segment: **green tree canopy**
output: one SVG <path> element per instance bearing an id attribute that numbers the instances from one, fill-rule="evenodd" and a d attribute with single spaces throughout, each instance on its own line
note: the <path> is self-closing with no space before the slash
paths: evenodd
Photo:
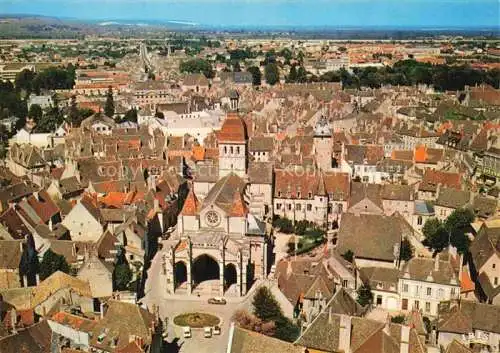
<path id="1" fill-rule="evenodd" d="M 275 63 L 268 63 L 265 67 L 265 74 L 266 82 L 270 85 L 274 85 L 279 82 L 280 79 L 279 74 L 279 69 L 277 64 Z"/>
<path id="2" fill-rule="evenodd" d="M 287 82 L 292 82 L 292 83 L 297 81 L 297 72 L 296 65 L 292 65 L 290 69 L 290 70 L 289 74 L 287 78 Z"/>
<path id="3" fill-rule="evenodd" d="M 348 249 L 345 253 L 341 255 L 345 260 L 351 263 L 353 263 L 354 258 L 354 254 L 352 250 Z"/>
<path id="4" fill-rule="evenodd" d="M 260 319 L 264 321 L 275 321 L 283 315 L 279 304 L 274 297 L 269 288 L 265 286 L 261 286 L 257 291 L 254 297 L 252 302 L 254 309 L 254 314 Z"/>
<path id="5" fill-rule="evenodd" d="M 137 109 L 133 108 L 129 110 L 128 110 L 125 114 L 122 120 L 123 121 L 127 121 L 137 123 Z"/>
<path id="6" fill-rule="evenodd" d="M 112 118 L 114 116 L 115 110 L 114 100 L 113 95 L 113 91 L 111 85 L 108 89 L 105 105 L 104 110 L 105 115 Z"/>
<path id="7" fill-rule="evenodd" d="M 37 123 L 35 128 L 36 132 L 45 133 L 53 132 L 57 128 L 63 123 L 64 117 L 62 113 L 57 106 L 56 106 L 47 110 L 43 117 Z"/>
<path id="8" fill-rule="evenodd" d="M 298 336 L 300 332 L 299 328 L 290 320 L 284 316 L 280 306 L 268 287 L 262 285 L 257 291 L 252 302 L 254 309 L 254 315 L 263 322 L 275 322 L 275 330 L 274 337 L 291 342 L 293 342 Z"/>
<path id="9" fill-rule="evenodd" d="M 401 260 L 408 261 L 413 257 L 414 253 L 414 248 L 411 243 L 407 238 L 404 238 L 401 244 L 400 257 Z"/>
<path id="10" fill-rule="evenodd" d="M 65 273 L 69 273 L 70 268 L 64 256 L 55 253 L 50 249 L 44 253 L 42 260 L 39 265 L 39 271 L 40 279 L 43 280 L 50 276 L 52 274 L 58 271 L 61 271 Z"/>
<path id="11" fill-rule="evenodd" d="M 127 290 L 129 287 L 129 283 L 131 282 L 133 275 L 128 263 L 122 263 L 116 265 L 114 270 L 113 273 L 113 284 L 114 290 L 116 290 L 120 291 Z"/>
<path id="12" fill-rule="evenodd" d="M 15 85 L 16 90 L 21 91 L 19 90 L 24 90 L 28 96 L 33 90 L 33 81 L 35 77 L 35 72 L 31 70 L 25 69 L 16 75 L 15 81 L 14 85 Z"/>
<path id="13" fill-rule="evenodd" d="M 29 117 L 37 122 L 40 121 L 43 115 L 43 112 L 41 107 L 37 104 L 32 104 L 29 109 L 28 115 Z"/>
<path id="14" fill-rule="evenodd" d="M 427 220 L 422 230 L 425 237 L 424 244 L 438 253 L 449 245 L 456 247 L 458 251 L 463 254 L 467 252 L 470 242 L 466 233 L 468 232 L 470 225 L 475 220 L 474 212 L 468 208 L 460 208 L 453 211 L 444 222 L 434 218 Z"/>
<path id="15" fill-rule="evenodd" d="M 252 75 L 253 83 L 254 86 L 260 86 L 261 84 L 262 75 L 260 70 L 258 67 L 254 66 L 253 66 L 249 68 L 248 69 L 248 73 L 249 71 Z"/>
<path id="16" fill-rule="evenodd" d="M 443 223 L 439 219 L 435 218 L 431 218 L 426 221 L 422 230 L 425 237 L 423 244 L 428 247 L 438 252 L 445 248 L 448 244 L 448 234 L 445 229 Z"/>
<path id="17" fill-rule="evenodd" d="M 208 78 L 213 78 L 215 75 L 211 63 L 206 60 L 200 59 L 190 59 L 192 60 L 182 61 L 179 68 L 181 72 L 194 73 L 202 73 Z"/>
<path id="18" fill-rule="evenodd" d="M 468 252 L 470 241 L 466 233 L 469 231 L 471 223 L 474 221 L 475 217 L 474 212 L 469 208 L 460 208 L 455 210 L 449 215 L 444 224 L 445 229 L 449 232 L 450 236 L 450 244 L 456 247 L 459 253 L 464 254 Z"/>
<path id="19" fill-rule="evenodd" d="M 373 301 L 373 294 L 369 285 L 368 284 L 364 284 L 358 288 L 357 292 L 358 296 L 357 300 L 360 305 L 365 306 L 369 304 Z"/>

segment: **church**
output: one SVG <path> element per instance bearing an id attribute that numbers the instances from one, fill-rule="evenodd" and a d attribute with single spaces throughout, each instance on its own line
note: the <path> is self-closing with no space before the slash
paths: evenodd
<path id="1" fill-rule="evenodd" d="M 248 137 L 245 121 L 234 111 L 227 115 L 221 129 L 217 133 L 217 139 L 219 156 L 218 163 L 209 168 L 195 172 L 190 189 L 178 218 L 177 228 L 163 244 L 164 248 L 163 262 L 167 280 L 167 291 L 172 294 L 199 294 L 244 296 L 255 280 L 265 278 L 268 270 L 268 242 L 266 217 L 271 217 L 272 207 L 272 194 L 272 164 L 257 162 L 248 163 Z"/>

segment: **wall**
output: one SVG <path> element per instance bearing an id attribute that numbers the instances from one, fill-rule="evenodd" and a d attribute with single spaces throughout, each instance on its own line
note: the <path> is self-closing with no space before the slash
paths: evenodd
<path id="1" fill-rule="evenodd" d="M 101 224 L 95 219 L 92 216 L 81 203 L 78 203 L 63 220 L 62 223 L 65 227 L 69 229 L 72 241 L 89 241 L 96 242 L 101 236 L 103 232 L 103 228 Z"/>

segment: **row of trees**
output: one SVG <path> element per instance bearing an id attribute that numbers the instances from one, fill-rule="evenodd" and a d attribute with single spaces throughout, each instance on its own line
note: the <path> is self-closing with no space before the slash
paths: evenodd
<path id="1" fill-rule="evenodd" d="M 51 67 L 39 72 L 34 72 L 30 70 L 24 70 L 17 75 L 15 81 L 15 87 L 18 91 L 22 90 L 28 95 L 33 92 L 39 95 L 42 90 L 70 89 L 74 86 L 75 80 L 75 68 L 71 63 L 65 68 Z"/>
<path id="2" fill-rule="evenodd" d="M 345 69 L 327 72 L 318 76 L 307 72 L 302 64 L 292 64 L 289 73 L 285 78 L 287 83 L 326 82 L 342 82 L 344 88 L 359 88 L 364 87 L 379 88 L 383 85 L 391 85 L 410 86 L 420 84 L 430 85 L 439 91 L 452 90 L 463 90 L 466 85 L 471 86 L 484 83 L 496 87 L 500 86 L 500 70 L 496 69 L 488 71 L 474 69 L 469 66 L 434 65 L 418 62 L 414 60 L 406 60 L 395 63 L 393 67 L 377 67 L 355 68 L 350 72 Z M 202 73 L 208 78 L 213 78 L 215 74 L 209 61 L 201 59 L 191 59 L 180 64 L 181 72 Z M 280 82 L 280 64 L 276 62 L 272 56 L 266 56 L 266 60 L 260 64 L 264 66 L 264 78 L 268 84 L 274 85 Z M 260 85 L 262 77 L 259 67 L 253 66 L 247 70 L 252 73 L 254 80 L 254 85 Z M 248 57 L 248 53 L 242 49 L 233 53 L 234 58 Z M 240 71 L 239 61 L 232 61 L 233 71 Z"/>

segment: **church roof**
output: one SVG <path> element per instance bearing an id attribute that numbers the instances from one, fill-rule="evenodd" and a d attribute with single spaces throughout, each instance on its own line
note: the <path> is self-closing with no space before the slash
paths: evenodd
<path id="1" fill-rule="evenodd" d="M 245 187 L 245 181 L 233 173 L 231 173 L 218 181 L 209 192 L 203 202 L 203 208 L 214 204 L 229 214 L 237 213 L 242 214 L 242 210 L 246 208 L 242 198 L 242 193 Z M 234 200 L 239 196 L 239 200 Z"/>
<path id="2" fill-rule="evenodd" d="M 246 126 L 244 122 L 237 113 L 228 113 L 220 131 L 218 131 L 217 136 L 218 142 L 235 142 L 244 143 L 248 138 Z"/>
<path id="3" fill-rule="evenodd" d="M 191 188 L 187 196 L 182 209 L 181 214 L 181 215 L 188 216 L 193 216 L 198 214 L 200 204 L 195 194 L 194 193 L 193 188 Z"/>
<path id="4" fill-rule="evenodd" d="M 233 203 L 230 212 L 230 216 L 235 217 L 244 217 L 248 214 L 248 209 L 242 197 L 242 196 L 238 190 L 235 190 L 234 194 Z"/>

